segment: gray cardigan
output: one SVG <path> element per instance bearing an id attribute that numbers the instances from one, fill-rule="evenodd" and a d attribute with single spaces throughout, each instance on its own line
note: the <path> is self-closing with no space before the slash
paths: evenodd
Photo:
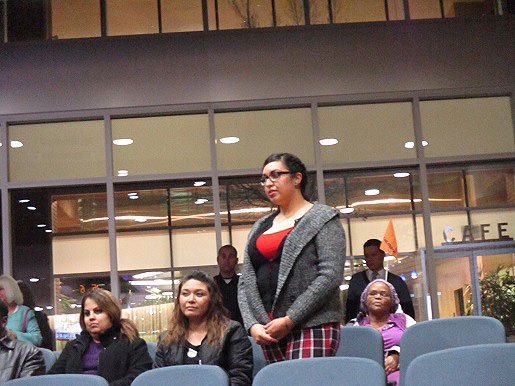
<path id="1" fill-rule="evenodd" d="M 312 327 L 330 322 L 341 322 L 343 318 L 342 307 L 339 294 L 339 286 L 342 282 L 345 259 L 345 235 L 336 209 L 315 202 L 313 207 L 298 221 L 285 240 L 279 268 L 279 276 L 272 311 L 275 317 L 289 316 L 298 328 Z M 256 323 L 265 325 L 270 321 L 260 296 L 256 281 L 256 275 L 248 251 L 248 243 L 245 252 L 243 270 L 238 289 L 239 304 L 246 330 Z M 253 237 L 263 222 L 273 214 L 261 218 L 255 223 L 249 235 L 248 240 Z"/>

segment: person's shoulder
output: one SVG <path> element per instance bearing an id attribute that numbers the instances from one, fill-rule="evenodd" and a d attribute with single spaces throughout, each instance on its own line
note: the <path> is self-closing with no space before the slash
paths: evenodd
<path id="1" fill-rule="evenodd" d="M 314 203 L 313 201 L 313 206 L 312 210 L 307 213 L 311 212 L 316 215 L 324 214 L 332 217 L 337 216 L 339 216 L 339 211 L 335 208 L 328 205 L 322 204 L 316 201 Z"/>
<path id="2" fill-rule="evenodd" d="M 15 338 L 12 342 L 14 346 L 14 349 L 18 351 L 22 351 L 31 354 L 36 354 L 40 352 L 40 351 L 37 347 L 30 343 L 16 339 Z"/>
<path id="3" fill-rule="evenodd" d="M 358 272 L 352 275 L 350 281 L 352 281 L 363 280 L 366 275 L 366 271 L 368 270 L 364 270 L 359 272 Z"/>

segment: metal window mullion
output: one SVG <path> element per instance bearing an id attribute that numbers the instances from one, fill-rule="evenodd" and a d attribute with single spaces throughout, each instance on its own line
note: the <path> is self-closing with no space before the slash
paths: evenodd
<path id="1" fill-rule="evenodd" d="M 208 5 L 207 0 L 202 0 L 202 13 L 203 27 L 203 31 L 205 32 L 209 31 L 209 24 Z"/>
<path id="2" fill-rule="evenodd" d="M 326 202 L 325 192 L 324 177 L 321 158 L 320 137 L 320 132 L 318 120 L 318 106 L 316 102 L 311 104 L 312 130 L 315 164 L 318 201 L 323 204 L 327 203 Z"/>
<path id="3" fill-rule="evenodd" d="M 111 292 L 117 299 L 120 298 L 120 287 L 118 273 L 116 239 L 116 230 L 115 209 L 114 196 L 113 167 L 112 136 L 112 129 L 110 116 L 106 115 L 104 118 L 105 148 L 106 162 L 106 184 L 107 204 L 108 226 L 109 247 L 110 263 L 110 272 Z"/>
<path id="4" fill-rule="evenodd" d="M 424 231 L 426 250 L 426 261 L 429 290 L 431 295 L 431 306 L 433 318 L 439 318 L 439 313 L 435 264 L 434 255 L 435 255 L 432 235 L 431 218 L 427 176 L 427 167 L 422 142 L 423 138 L 422 129 L 420 107 L 420 99 L 416 96 L 412 101 L 412 110 L 414 126 L 415 146 L 420 172 L 420 184 L 422 199 L 423 217 Z"/>
<path id="5" fill-rule="evenodd" d="M 480 277 L 478 269 L 477 260 L 478 256 L 476 252 L 472 252 L 469 256 L 470 271 L 471 279 L 471 290 L 472 298 L 474 309 L 474 315 L 482 316 L 481 292 L 480 291 Z"/>
<path id="6" fill-rule="evenodd" d="M 221 215 L 219 180 L 217 162 L 216 139 L 215 124 L 214 109 L 209 107 L 208 112 L 210 138 L 210 145 L 212 177 L 212 185 L 213 203 L 215 226 L 216 241 L 217 251 L 222 245 L 222 238 Z"/>
<path id="7" fill-rule="evenodd" d="M 305 25 L 309 25 L 311 24 L 310 15 L 310 2 L 309 0 L 305 0 L 303 1 L 304 17 L 305 18 L 304 23 Z"/>
<path id="8" fill-rule="evenodd" d="M 409 0 L 403 0 L 404 11 L 405 19 L 406 20 L 407 20 L 411 19 L 410 15 L 409 4 Z"/>
<path id="9" fill-rule="evenodd" d="M 11 220 L 10 202 L 9 191 L 7 186 L 8 178 L 8 148 L 7 121 L 0 121 L 0 141 L 4 146 L 0 147 L 1 167 L 1 209 L 2 217 L 1 221 L 2 227 L 2 246 L 3 260 L 2 265 L 4 274 L 12 275 L 11 238 L 11 230 L 10 226 Z"/>
<path id="10" fill-rule="evenodd" d="M 100 0 L 100 21 L 101 33 L 101 37 L 106 37 L 107 35 L 107 20 L 106 1 L 108 0 Z"/>
<path id="11" fill-rule="evenodd" d="M 158 26 L 158 33 L 162 33 L 162 15 L 161 4 L 161 0 L 157 0 L 157 8 Z"/>

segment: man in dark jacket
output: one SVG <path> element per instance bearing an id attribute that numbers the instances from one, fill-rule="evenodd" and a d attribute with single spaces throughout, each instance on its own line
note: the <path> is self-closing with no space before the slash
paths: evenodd
<path id="1" fill-rule="evenodd" d="M 217 261 L 219 268 L 219 275 L 215 276 L 214 279 L 219 288 L 223 298 L 223 304 L 229 311 L 231 319 L 243 324 L 243 322 L 238 303 L 237 295 L 239 276 L 235 273 L 235 268 L 238 262 L 237 251 L 232 245 L 223 245 L 218 252 Z"/>
<path id="2" fill-rule="evenodd" d="M 8 309 L 6 304 L 0 300 L 0 383 L 13 379 L 45 374 L 45 367 L 42 353 L 36 347 L 31 344 L 14 339 L 10 339 L 6 331 L 6 327 L 8 315 Z"/>
<path id="3" fill-rule="evenodd" d="M 384 271 L 384 262 L 385 252 L 380 249 L 381 241 L 377 239 L 371 239 L 364 243 L 364 256 L 368 269 L 353 275 L 350 282 L 348 292 L 346 306 L 346 323 L 357 316 L 359 311 L 360 299 L 361 294 L 368 284 L 375 279 L 384 279 L 391 283 L 394 287 L 398 295 L 403 312 L 415 318 L 415 313 L 410 294 L 407 286 L 403 280 L 398 276 L 390 272 Z"/>

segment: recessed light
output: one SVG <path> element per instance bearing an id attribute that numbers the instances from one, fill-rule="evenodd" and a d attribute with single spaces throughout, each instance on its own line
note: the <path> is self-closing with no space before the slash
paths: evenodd
<path id="1" fill-rule="evenodd" d="M 200 204 L 204 204 L 204 203 L 208 202 L 208 199 L 200 198 L 201 199 L 197 199 L 194 203 L 198 205 Z"/>
<path id="2" fill-rule="evenodd" d="M 198 187 L 202 186 L 206 184 L 206 181 L 195 181 L 193 185 L 196 187 Z"/>
<path id="3" fill-rule="evenodd" d="M 128 193 L 129 198 L 131 196 L 136 196 L 139 194 L 136 192 L 130 192 L 132 193 Z"/>
<path id="4" fill-rule="evenodd" d="M 404 147 L 410 149 L 414 148 L 414 142 L 410 141 L 408 143 L 407 141 L 404 145 Z"/>
<path id="5" fill-rule="evenodd" d="M 370 196 L 377 195 L 381 192 L 380 191 L 379 189 L 369 189 L 365 191 L 365 195 Z"/>
<path id="6" fill-rule="evenodd" d="M 354 212 L 355 209 L 351 207 L 345 207 L 347 208 L 342 208 L 341 207 L 340 212 L 345 214 L 346 213 L 350 213 Z"/>
<path id="7" fill-rule="evenodd" d="M 27 203 L 31 201 L 28 199 L 21 199 L 17 202 L 22 203 Z"/>
<path id="8" fill-rule="evenodd" d="M 232 136 L 230 137 L 226 137 L 220 138 L 220 142 L 224 144 L 234 144 L 239 142 L 241 138 Z"/>
<path id="9" fill-rule="evenodd" d="M 134 200 L 139 199 L 139 196 L 135 195 L 131 195 L 133 196 L 129 196 L 129 200 L 130 199 Z"/>
<path id="10" fill-rule="evenodd" d="M 50 306 L 46 306 L 46 309 L 50 310 L 53 309 L 53 306 L 49 305 Z"/>
<path id="11" fill-rule="evenodd" d="M 34 283 L 39 281 L 41 279 L 37 278 L 34 277 L 29 279 L 30 282 L 34 282 Z"/>
<path id="12" fill-rule="evenodd" d="M 27 206 L 27 209 L 33 211 L 37 209 L 36 207 L 32 206 Z"/>
<path id="13" fill-rule="evenodd" d="M 132 144 L 133 144 L 134 141 L 132 139 L 128 138 L 123 138 L 121 139 L 117 139 L 113 140 L 113 144 L 120 146 L 126 146 Z"/>
<path id="14" fill-rule="evenodd" d="M 329 146 L 334 145 L 339 143 L 339 141 L 335 138 L 327 138 L 319 140 L 320 145 L 325 146 Z"/>
<path id="15" fill-rule="evenodd" d="M 36 306 L 35 308 L 34 306 L 34 311 L 41 311 L 44 309 L 42 307 Z"/>
<path id="16" fill-rule="evenodd" d="M 125 170 L 121 169 L 123 170 L 118 170 L 117 173 L 118 176 L 128 176 L 128 172 L 129 174 L 128 170 Z"/>
<path id="17" fill-rule="evenodd" d="M 147 221 L 148 220 L 144 217 L 136 217 L 134 220 L 134 221 L 142 223 Z"/>
<path id="18" fill-rule="evenodd" d="M 18 148 L 23 147 L 23 143 L 21 141 L 13 140 L 9 142 L 11 143 L 10 144 L 12 148 Z"/>
<path id="19" fill-rule="evenodd" d="M 396 172 L 398 173 L 394 173 L 393 176 L 397 178 L 402 178 L 407 177 L 411 174 L 410 173 L 404 172 Z"/>
<path id="20" fill-rule="evenodd" d="M 37 226 L 38 228 L 42 228 L 46 227 L 46 224 L 38 224 Z"/>
<path id="21" fill-rule="evenodd" d="M 428 145 L 428 142 L 424 140 L 423 139 L 422 144 L 424 147 Z"/>
<path id="22" fill-rule="evenodd" d="M 48 233 L 52 233 L 52 230 L 50 229 L 46 229 L 45 232 Z"/>

